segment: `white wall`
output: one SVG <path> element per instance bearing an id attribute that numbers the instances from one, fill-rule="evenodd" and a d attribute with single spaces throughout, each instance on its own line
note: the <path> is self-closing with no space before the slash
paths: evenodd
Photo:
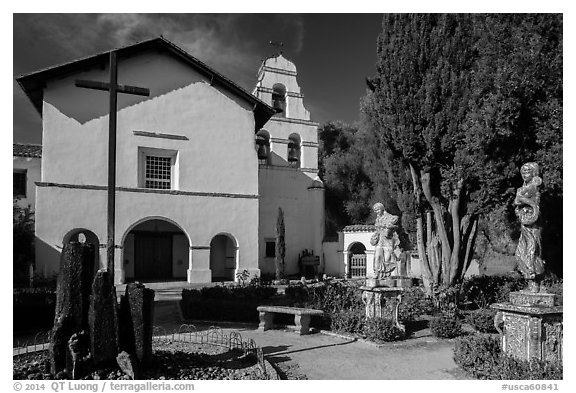
<path id="1" fill-rule="evenodd" d="M 323 242 L 324 263 L 325 261 L 324 273 L 330 276 L 340 277 L 344 277 L 345 271 L 345 266 L 343 262 L 343 256 L 342 243 L 338 241 L 333 242 Z"/>
<path id="2" fill-rule="evenodd" d="M 265 239 L 276 237 L 276 225 L 279 207 L 283 209 L 285 225 L 285 241 L 286 245 L 285 268 L 286 274 L 298 274 L 298 256 L 304 249 L 315 251 L 315 255 L 320 255 L 322 251 L 315 246 L 315 230 L 314 211 L 317 207 L 311 193 L 308 188 L 312 182 L 306 174 L 296 169 L 278 168 L 271 167 L 260 170 L 260 203 L 259 216 L 259 251 L 260 267 L 263 272 L 270 273 L 275 272 L 274 258 L 265 258 Z"/>
<path id="3" fill-rule="evenodd" d="M 126 234 L 138 223 L 150 218 L 162 218 L 177 224 L 187 236 L 192 247 L 186 266 L 189 282 L 210 282 L 209 251 L 210 240 L 218 233 L 229 233 L 237 239 L 239 247 L 239 268 L 258 274 L 258 167 L 254 139 L 254 119 L 251 107 L 228 93 L 211 86 L 190 68 L 171 58 L 156 54 L 148 54 L 119 63 L 119 83 L 151 88 L 151 98 L 123 98 L 119 105 L 117 140 L 117 186 L 127 188 L 116 192 L 116 244 L 121 245 Z M 62 234 L 76 227 L 91 229 L 104 244 L 106 236 L 106 190 L 66 188 L 60 185 L 106 186 L 107 182 L 107 149 L 108 117 L 101 115 L 107 111 L 106 93 L 74 87 L 74 79 L 104 80 L 108 70 L 93 70 L 49 83 L 45 91 L 43 114 L 43 165 L 42 181 L 58 185 L 46 184 L 38 189 L 37 216 L 38 262 L 49 271 L 57 271 Z M 209 195 L 187 195 L 165 192 L 138 192 L 138 149 L 142 147 L 178 150 L 180 192 L 213 193 Z M 188 140 L 161 139 L 134 135 L 133 130 L 186 136 Z M 117 280 L 123 276 L 123 250 L 116 249 L 117 270 L 115 274 Z"/>

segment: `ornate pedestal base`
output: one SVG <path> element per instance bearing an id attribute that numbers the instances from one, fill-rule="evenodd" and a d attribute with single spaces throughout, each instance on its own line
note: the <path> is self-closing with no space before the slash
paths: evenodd
<path id="1" fill-rule="evenodd" d="M 391 318 L 399 329 L 405 330 L 405 326 L 398 321 L 398 311 L 404 289 L 397 287 L 376 287 L 364 286 L 359 288 L 362 290 L 362 300 L 366 308 L 366 318 Z"/>
<path id="2" fill-rule="evenodd" d="M 546 293 L 533 293 L 528 291 L 512 292 L 510 296 L 511 303 L 501 303 L 493 304 L 492 308 L 498 310 L 495 319 L 495 325 L 501 336 L 503 352 L 509 355 L 522 360 L 538 359 L 558 362 L 562 360 L 563 316 L 562 306 L 555 306 L 555 295 Z"/>

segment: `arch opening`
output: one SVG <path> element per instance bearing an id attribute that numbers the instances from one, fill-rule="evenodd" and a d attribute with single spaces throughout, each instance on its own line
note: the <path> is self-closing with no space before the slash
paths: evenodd
<path id="1" fill-rule="evenodd" d="M 289 165 L 293 167 L 299 168 L 301 165 L 301 140 L 300 135 L 294 133 L 289 136 L 288 141 L 288 147 L 287 157 Z"/>
<path id="2" fill-rule="evenodd" d="M 268 164 L 270 160 L 270 135 L 268 131 L 264 129 L 262 129 L 257 132 L 256 136 L 256 140 L 257 156 L 260 164 Z"/>
<path id="3" fill-rule="evenodd" d="M 286 117 L 286 87 L 280 83 L 275 83 L 272 88 L 272 106 L 280 117 Z"/>
<path id="4" fill-rule="evenodd" d="M 175 280 L 186 280 L 190 249 L 188 237 L 177 225 L 167 220 L 159 218 L 151 218 L 143 221 L 132 227 L 125 235 L 122 246 L 123 251 L 122 260 L 126 282 L 140 281 L 145 282 Z"/>
<path id="5" fill-rule="evenodd" d="M 366 248 L 363 243 L 359 242 L 355 242 L 349 246 L 349 252 L 348 256 L 349 260 L 349 274 L 350 278 L 362 278 L 366 277 L 366 262 L 367 258 L 366 253 Z"/>
<path id="6" fill-rule="evenodd" d="M 70 231 L 64 235 L 63 240 L 63 245 L 72 242 L 76 242 L 85 243 L 93 245 L 95 249 L 94 254 L 94 274 L 105 265 L 101 262 L 100 253 L 100 242 L 98 236 L 93 232 L 87 229 L 83 228 L 77 228 Z"/>
<path id="7" fill-rule="evenodd" d="M 212 282 L 235 281 L 235 272 L 237 265 L 237 248 L 235 240 L 229 234 L 218 234 L 211 239 L 210 246 L 210 266 L 212 277 Z"/>

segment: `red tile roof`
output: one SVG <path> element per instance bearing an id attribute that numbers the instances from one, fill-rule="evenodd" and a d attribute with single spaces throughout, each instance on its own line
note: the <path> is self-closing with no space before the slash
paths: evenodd
<path id="1" fill-rule="evenodd" d="M 41 158 L 42 152 L 42 145 L 27 144 L 23 144 L 15 143 L 13 145 L 13 156 L 24 157 L 32 157 Z"/>

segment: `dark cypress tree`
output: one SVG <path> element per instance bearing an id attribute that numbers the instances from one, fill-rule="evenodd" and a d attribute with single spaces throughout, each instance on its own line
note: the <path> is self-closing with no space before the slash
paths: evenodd
<path id="1" fill-rule="evenodd" d="M 472 257 L 477 227 L 477 214 L 466 209 L 466 168 L 459 164 L 462 126 L 467 112 L 474 55 L 471 17 L 464 15 L 402 15 L 384 15 L 382 32 L 378 40 L 377 76 L 371 80 L 374 90 L 368 94 L 363 104 L 364 115 L 372 125 L 373 139 L 381 149 L 380 158 L 395 165 L 389 169 L 398 173 L 396 183 L 398 191 L 406 194 L 406 177 L 410 173 L 415 206 L 417 243 L 425 278 L 434 283 L 450 284 L 461 277 Z"/>
<path id="2" fill-rule="evenodd" d="M 276 279 L 280 280 L 284 278 L 285 254 L 286 249 L 285 242 L 285 232 L 284 215 L 283 211 L 279 206 L 276 227 L 276 239 L 275 243 L 276 251 L 275 259 Z"/>

